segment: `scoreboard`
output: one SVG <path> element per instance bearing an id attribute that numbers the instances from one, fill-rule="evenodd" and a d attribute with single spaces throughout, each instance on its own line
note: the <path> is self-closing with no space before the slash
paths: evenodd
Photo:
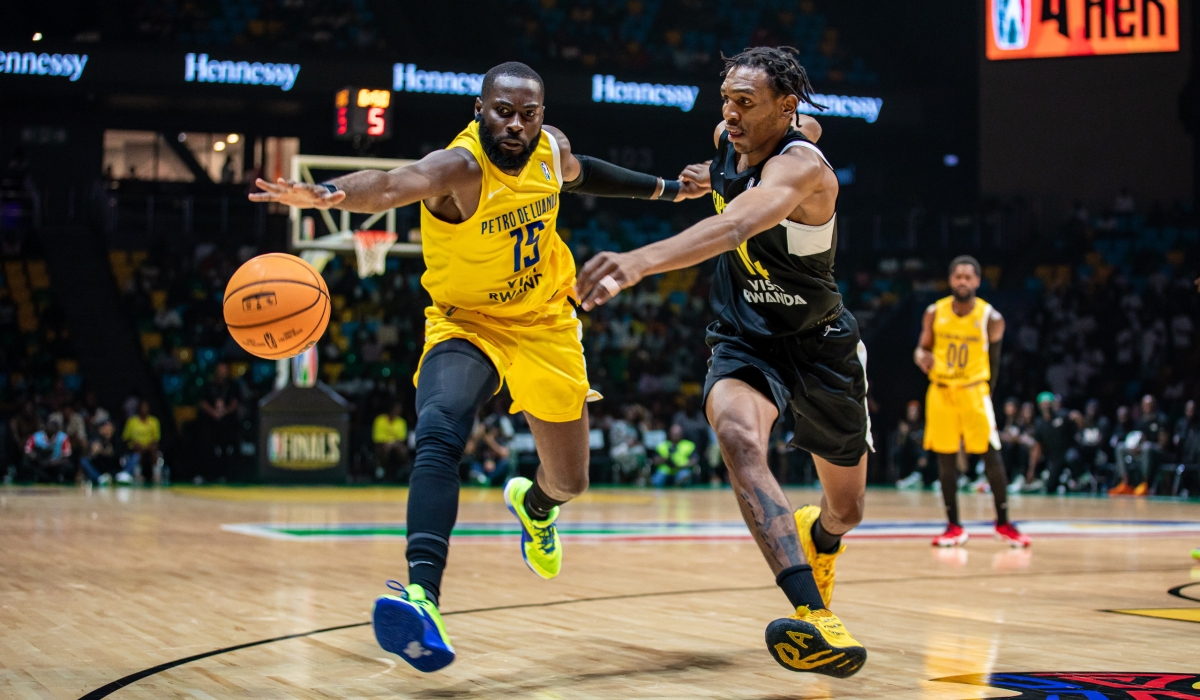
<path id="1" fill-rule="evenodd" d="M 390 107 L 392 92 L 385 89 L 377 89 L 348 87 L 336 92 L 335 100 L 334 136 L 339 139 L 348 140 L 365 137 L 381 140 L 390 138 L 392 129 Z"/>

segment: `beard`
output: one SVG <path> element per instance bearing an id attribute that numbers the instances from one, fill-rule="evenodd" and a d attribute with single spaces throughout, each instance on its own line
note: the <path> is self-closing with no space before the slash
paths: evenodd
<path id="1" fill-rule="evenodd" d="M 498 141 L 486 127 L 481 120 L 478 124 L 478 133 L 482 147 L 490 161 L 499 168 L 506 171 L 519 171 L 523 169 L 535 149 L 536 142 L 527 144 L 523 150 L 515 154 L 502 150 Z"/>
<path id="2" fill-rule="evenodd" d="M 968 290 L 961 292 L 958 290 L 952 288 L 952 295 L 955 300 L 961 303 L 969 301 L 974 297 L 974 293 L 972 291 Z"/>

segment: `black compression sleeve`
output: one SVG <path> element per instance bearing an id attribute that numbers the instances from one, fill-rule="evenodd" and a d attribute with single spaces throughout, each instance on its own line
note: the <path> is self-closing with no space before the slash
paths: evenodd
<path id="1" fill-rule="evenodd" d="M 654 176 L 626 169 L 596 158 L 581 155 L 576 157 L 581 166 L 580 175 L 574 180 L 563 184 L 562 191 L 606 197 L 626 197 L 642 199 L 656 199 L 655 195 L 659 188 L 659 178 Z M 676 182 L 670 196 L 671 200 L 678 191 L 678 186 Z M 658 198 L 665 199 L 668 193 L 665 188 Z"/>
<path id="2" fill-rule="evenodd" d="M 990 377 L 989 384 L 989 388 L 994 392 L 997 384 L 1000 366 L 1001 354 L 1001 347 L 1002 339 L 989 344 Z"/>

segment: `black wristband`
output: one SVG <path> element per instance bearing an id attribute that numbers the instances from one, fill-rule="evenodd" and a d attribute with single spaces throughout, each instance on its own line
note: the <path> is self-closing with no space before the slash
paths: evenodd
<path id="1" fill-rule="evenodd" d="M 596 158 L 580 155 L 577 158 L 581 167 L 579 176 L 574 180 L 563 184 L 563 191 L 606 197 L 626 197 L 650 200 L 654 199 L 660 179 L 654 176 L 626 169 Z"/>
<path id="2" fill-rule="evenodd" d="M 681 182 L 678 180 L 663 180 L 663 189 L 659 196 L 655 199 L 669 201 L 675 201 L 681 188 Z"/>
<path id="3" fill-rule="evenodd" d="M 326 188 L 331 195 L 338 192 L 341 190 L 337 186 L 327 182 L 317 183 L 317 185 Z"/>

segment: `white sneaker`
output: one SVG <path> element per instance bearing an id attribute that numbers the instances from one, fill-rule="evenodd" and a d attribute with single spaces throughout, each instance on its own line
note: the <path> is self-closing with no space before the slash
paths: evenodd
<path id="1" fill-rule="evenodd" d="M 961 492 L 966 490 L 969 488 L 970 482 L 966 475 L 960 475 L 957 481 L 957 489 Z"/>
<path id="2" fill-rule="evenodd" d="M 970 492 L 978 493 L 991 493 L 990 484 L 986 478 L 981 476 L 969 485 Z"/>
<path id="3" fill-rule="evenodd" d="M 112 476 L 107 473 L 103 473 L 99 475 L 97 480 L 99 485 L 102 487 L 106 487 L 110 485 L 112 481 Z"/>
<path id="4" fill-rule="evenodd" d="M 129 484 L 133 482 L 133 477 L 129 473 L 125 471 L 117 472 L 116 479 L 117 483 L 122 484 Z"/>
<path id="5" fill-rule="evenodd" d="M 1044 487 L 1044 482 L 1040 479 L 1036 479 L 1023 485 L 1022 490 L 1023 493 L 1037 493 L 1043 491 Z"/>
<path id="6" fill-rule="evenodd" d="M 897 489 L 902 491 L 913 490 L 920 490 L 922 485 L 922 480 L 920 472 L 912 472 L 909 476 L 897 481 L 896 484 Z"/>
<path id="7" fill-rule="evenodd" d="M 1007 489 L 1008 493 L 1012 494 L 1016 494 L 1021 492 L 1025 484 L 1025 479 L 1023 474 L 1018 474 L 1008 486 Z"/>

